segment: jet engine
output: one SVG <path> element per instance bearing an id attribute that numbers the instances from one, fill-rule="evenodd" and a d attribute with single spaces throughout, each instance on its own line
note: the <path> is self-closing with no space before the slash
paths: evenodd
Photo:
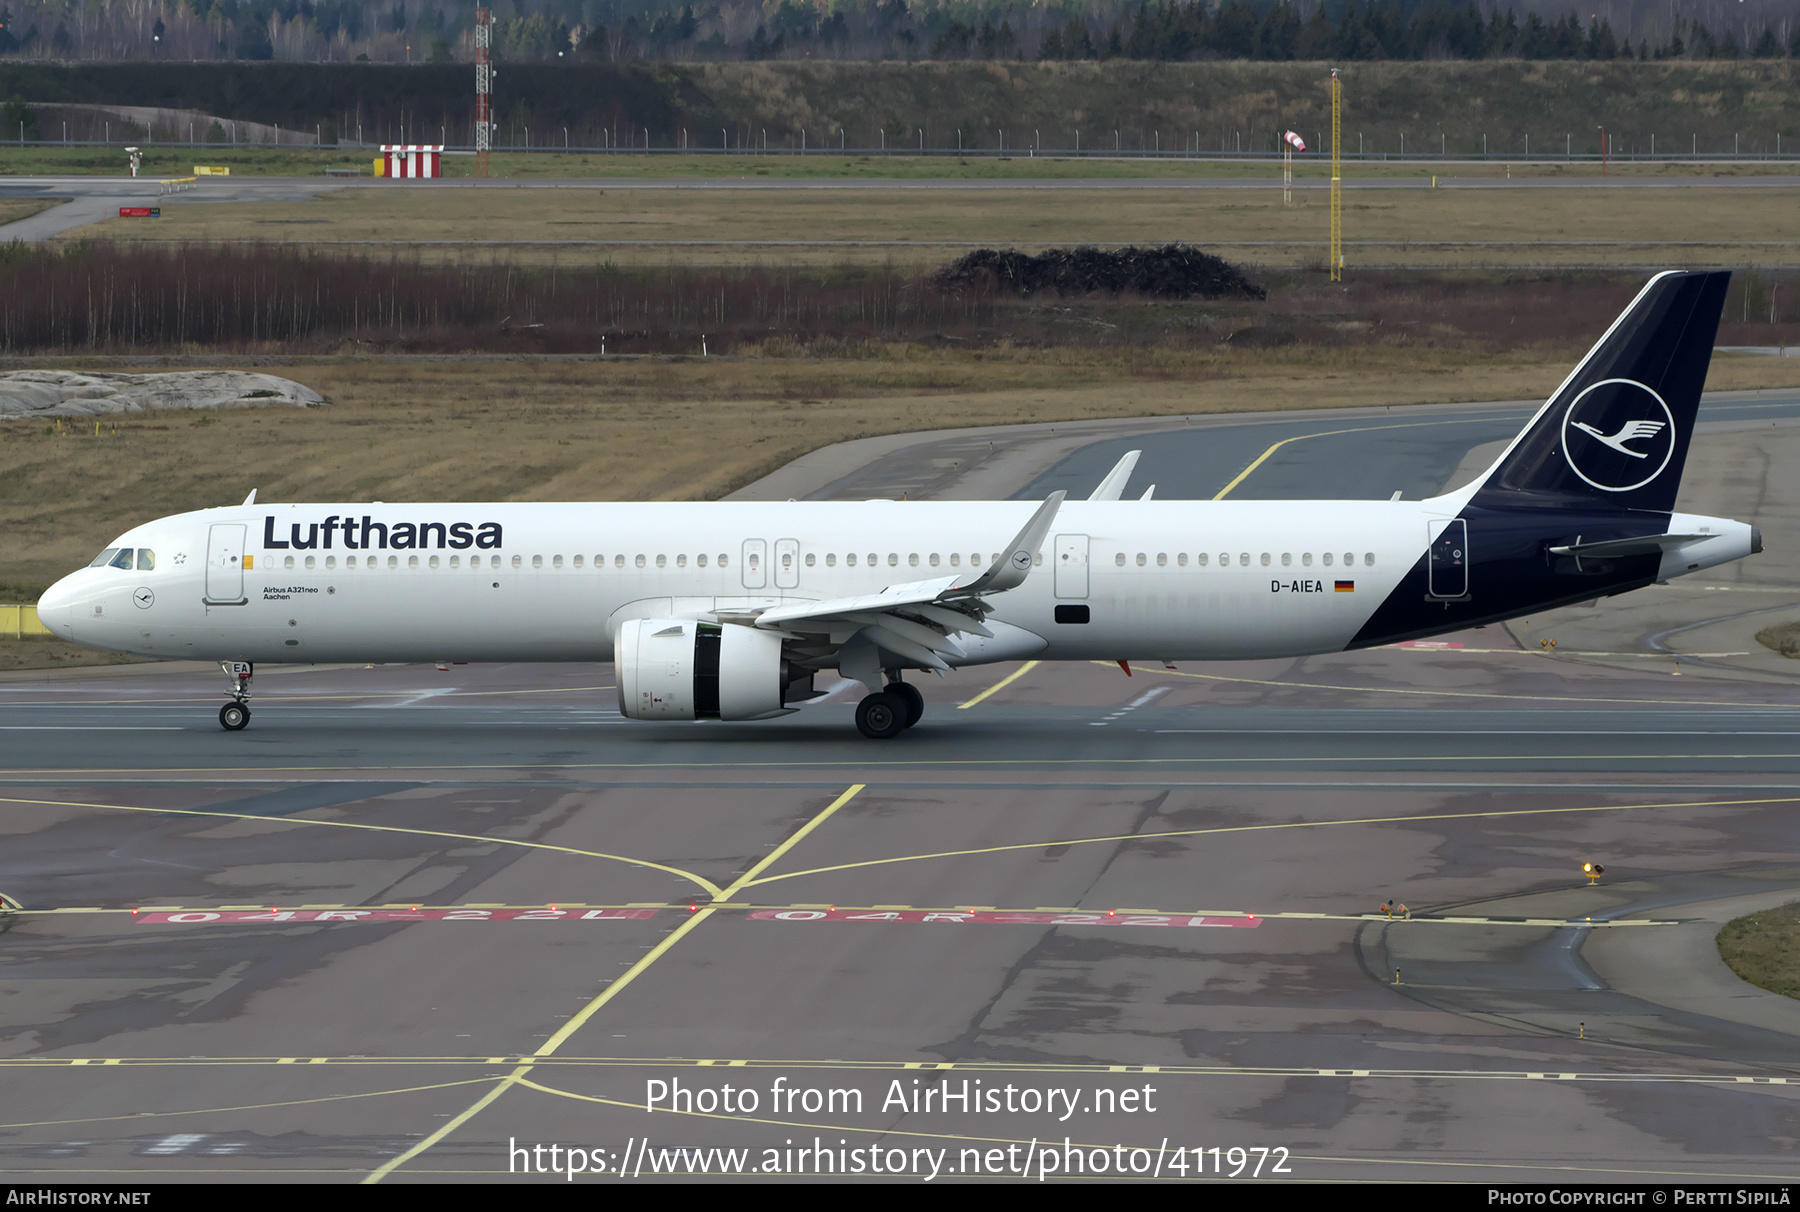
<path id="1" fill-rule="evenodd" d="M 758 720 L 792 712 L 784 702 L 814 697 L 808 671 L 790 669 L 782 654 L 782 636 L 739 624 L 716 624 L 691 619 L 630 619 L 621 624 L 614 643 L 619 707 L 625 717 L 640 720 Z"/>

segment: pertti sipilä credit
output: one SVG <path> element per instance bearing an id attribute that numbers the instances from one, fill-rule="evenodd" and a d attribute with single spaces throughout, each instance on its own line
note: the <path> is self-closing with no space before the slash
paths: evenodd
<path id="1" fill-rule="evenodd" d="M 344 549 L 467 549 L 471 547 L 494 549 L 502 547 L 502 526 L 497 522 L 405 522 L 391 523 L 375 521 L 367 514 L 359 520 L 330 515 L 321 523 L 292 523 L 287 539 L 276 538 L 276 517 L 266 515 L 263 544 L 266 549 L 333 549 L 334 535 L 340 538 Z"/>

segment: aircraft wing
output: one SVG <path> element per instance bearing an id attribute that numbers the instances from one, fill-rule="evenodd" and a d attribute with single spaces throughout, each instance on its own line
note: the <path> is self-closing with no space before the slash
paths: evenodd
<path id="1" fill-rule="evenodd" d="M 942 670 L 967 653 L 955 637 L 960 633 L 992 639 L 995 633 L 983 624 L 990 609 L 983 596 L 1017 587 L 1025 582 L 1066 494 L 1060 490 L 1041 504 L 1001 556 L 984 571 L 884 587 L 880 592 L 824 601 L 791 603 L 758 612 L 754 626 L 816 638 L 841 657 L 838 668 L 879 688 L 881 651 L 923 667 Z"/>

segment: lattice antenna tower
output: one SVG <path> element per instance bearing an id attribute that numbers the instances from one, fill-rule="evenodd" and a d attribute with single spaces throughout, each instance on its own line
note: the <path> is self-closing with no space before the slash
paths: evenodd
<path id="1" fill-rule="evenodd" d="M 1341 80 L 1337 69 L 1332 69 L 1330 82 L 1331 100 L 1331 148 L 1330 215 L 1330 282 L 1342 281 L 1344 262 L 1342 247 L 1341 140 Z"/>
<path id="2" fill-rule="evenodd" d="M 476 64 L 476 98 L 475 137 L 477 164 L 476 177 L 485 178 L 489 177 L 489 157 L 492 107 L 491 100 L 493 74 L 490 56 L 490 9 L 482 7 L 476 10 L 475 42 Z"/>

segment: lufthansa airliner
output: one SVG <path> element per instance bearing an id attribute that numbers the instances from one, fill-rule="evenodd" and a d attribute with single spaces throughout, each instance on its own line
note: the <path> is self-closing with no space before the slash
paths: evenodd
<path id="1" fill-rule="evenodd" d="M 1730 276 L 1722 272 L 1670 272 L 1654 276 L 1487 472 L 1460 489 L 1426 501 L 1123 501 L 1124 465 L 1085 501 L 959 502 L 273 504 L 256 502 L 170 516 L 135 527 L 43 595 L 38 615 L 55 633 L 80 644 L 150 657 L 217 659 L 231 680 L 222 726 L 244 728 L 255 662 L 615 662 L 620 712 L 633 720 L 768 720 L 822 694 L 813 679 L 827 669 L 867 686 L 855 717 L 864 736 L 890 739 L 919 720 L 924 702 L 904 674 L 1015 660 L 1212 660 L 1306 655 L 1389 644 L 1636 589 L 1760 551 L 1759 531 L 1739 522 L 1672 512 Z"/>

